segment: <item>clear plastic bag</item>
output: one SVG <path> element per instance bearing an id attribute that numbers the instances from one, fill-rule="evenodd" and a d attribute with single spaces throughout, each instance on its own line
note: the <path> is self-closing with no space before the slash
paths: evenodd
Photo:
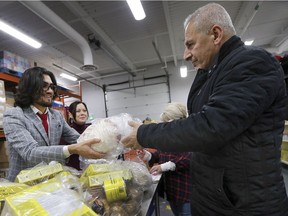
<path id="1" fill-rule="evenodd" d="M 152 183 L 152 179 L 147 167 L 143 164 L 132 161 L 110 160 L 101 160 L 98 164 L 95 159 L 95 163 L 89 164 L 83 173 L 80 179 L 84 182 L 85 186 L 94 199 L 89 206 L 97 213 L 104 216 L 110 216 L 114 215 L 129 216 L 137 215 L 140 211 L 144 195 L 144 191 L 151 187 Z"/>
<path id="2" fill-rule="evenodd" d="M 4 207 L 1 216 L 33 216 L 37 215 L 46 216 L 54 216 L 73 215 L 77 216 L 84 215 L 98 215 L 90 208 L 84 202 L 82 193 L 79 193 L 80 188 L 77 182 L 77 177 L 74 178 L 73 175 L 65 174 L 49 180 L 43 183 L 38 184 L 6 197 Z M 76 190 L 75 185 L 77 188 Z"/>
<path id="3" fill-rule="evenodd" d="M 101 140 L 100 143 L 95 144 L 91 146 L 94 150 L 106 154 L 104 159 L 113 159 L 117 158 L 117 156 L 123 152 L 123 146 L 120 142 L 121 138 L 131 132 L 131 128 L 128 124 L 128 121 L 132 121 L 132 117 L 126 113 L 121 114 L 101 119 L 95 119 L 92 123 L 80 136 L 76 142 L 81 142 L 90 139 L 94 138 L 98 138 Z"/>

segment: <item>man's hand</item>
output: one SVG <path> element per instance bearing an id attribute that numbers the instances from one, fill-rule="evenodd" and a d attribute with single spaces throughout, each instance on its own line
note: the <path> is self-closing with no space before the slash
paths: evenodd
<path id="1" fill-rule="evenodd" d="M 123 145 L 127 148 L 137 149 L 141 149 L 144 147 L 141 147 L 137 140 L 137 132 L 139 127 L 142 123 L 137 122 L 133 121 L 129 121 L 128 124 L 132 127 L 132 131 L 128 136 L 124 137 L 121 141 Z"/>
<path id="2" fill-rule="evenodd" d="M 105 155 L 105 154 L 98 152 L 97 152 L 91 148 L 92 143 L 93 144 L 96 144 L 100 142 L 101 140 L 96 138 L 88 140 L 75 144 L 68 145 L 68 150 L 70 154 L 77 154 L 82 156 L 86 158 L 97 159 L 103 158 Z"/>

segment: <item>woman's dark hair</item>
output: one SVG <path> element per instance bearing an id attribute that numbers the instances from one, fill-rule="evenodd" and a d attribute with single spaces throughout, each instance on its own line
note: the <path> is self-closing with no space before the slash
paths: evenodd
<path id="1" fill-rule="evenodd" d="M 75 102 L 71 103 L 68 109 L 69 111 L 72 115 L 74 120 L 76 119 L 76 115 L 77 107 L 78 104 L 82 104 L 84 105 L 86 110 L 87 110 L 87 115 L 89 116 L 88 108 L 87 107 L 85 103 L 80 101 L 73 101 Z M 69 123 L 73 123 L 70 121 L 69 119 Z"/>
<path id="2" fill-rule="evenodd" d="M 25 71 L 20 79 L 18 86 L 17 92 L 15 96 L 15 101 L 14 106 L 19 106 L 23 108 L 28 107 L 36 100 L 40 98 L 43 92 L 44 83 L 43 78 L 44 75 L 48 75 L 51 79 L 52 83 L 57 87 L 57 83 L 54 74 L 44 68 L 40 67 L 33 67 L 26 70 Z M 57 96 L 57 91 L 56 89 L 53 96 L 53 101 Z"/>

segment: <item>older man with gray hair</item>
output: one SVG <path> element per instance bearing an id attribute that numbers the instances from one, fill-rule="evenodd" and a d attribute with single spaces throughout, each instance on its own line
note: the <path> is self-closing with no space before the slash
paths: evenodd
<path id="1" fill-rule="evenodd" d="M 187 18 L 185 22 L 185 45 L 184 58 L 190 61 L 198 70 L 189 94 L 187 104 L 189 116 L 187 119 L 157 124 L 141 125 L 131 121 L 130 125 L 134 128 L 130 135 L 123 139 L 124 145 L 136 148 L 154 148 L 164 151 L 193 152 L 191 160 L 192 188 L 192 216 L 288 216 L 288 201 L 282 174 L 280 155 L 285 116 L 286 92 L 284 81 L 284 74 L 280 65 L 272 55 L 264 50 L 253 46 L 246 46 L 236 34 L 230 16 L 220 4 L 210 3 L 200 8 Z"/>

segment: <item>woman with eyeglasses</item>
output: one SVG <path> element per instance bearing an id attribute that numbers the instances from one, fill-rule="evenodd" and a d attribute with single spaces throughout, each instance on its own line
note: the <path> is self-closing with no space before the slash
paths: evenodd
<path id="1" fill-rule="evenodd" d="M 10 165 L 7 179 L 13 181 L 21 170 L 33 167 L 42 162 L 48 163 L 52 161 L 57 161 L 64 164 L 66 159 L 72 154 L 77 154 L 87 158 L 103 158 L 103 154 L 95 151 L 91 148 L 91 144 L 98 143 L 100 139 L 94 139 L 79 143 L 76 142 L 80 135 L 77 131 L 69 126 L 62 115 L 59 111 L 51 108 L 53 101 L 57 96 L 57 83 L 53 73 L 41 67 L 33 67 L 25 71 L 20 79 L 15 99 L 15 103 L 13 108 L 7 110 L 4 114 L 3 123 L 3 127 L 6 139 L 10 145 L 8 145 L 10 160 Z M 59 145 L 62 137 L 69 145 Z"/>

